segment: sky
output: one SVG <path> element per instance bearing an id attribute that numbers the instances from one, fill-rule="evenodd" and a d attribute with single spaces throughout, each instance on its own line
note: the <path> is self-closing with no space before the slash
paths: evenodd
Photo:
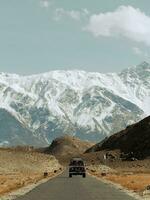
<path id="1" fill-rule="evenodd" d="M 150 0 L 77 0 L 73 1 L 69 0 L 0 0 L 0 72 L 15 73 L 25 75 L 47 72 L 53 70 L 81 70 L 106 73 L 109 72 L 118 72 L 127 67 L 137 65 L 144 61 L 150 62 Z"/>

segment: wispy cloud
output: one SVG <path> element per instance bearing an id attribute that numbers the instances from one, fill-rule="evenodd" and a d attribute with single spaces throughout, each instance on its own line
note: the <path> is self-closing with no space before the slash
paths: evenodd
<path id="1" fill-rule="evenodd" d="M 100 36 L 109 37 L 124 37 L 136 42 L 142 42 L 145 44 L 150 46 L 150 16 L 148 16 L 143 12 L 139 9 L 135 8 L 131 6 L 121 6 L 113 12 L 109 12 L 91 15 L 89 19 L 89 24 L 83 29 L 85 30 L 92 33 L 95 37 L 102 37 Z"/>
<path id="2" fill-rule="evenodd" d="M 89 15 L 89 11 L 86 9 L 82 9 L 81 11 L 75 10 L 66 10 L 63 8 L 57 8 L 55 11 L 54 15 L 54 19 L 57 21 L 61 20 L 63 17 L 68 17 L 72 19 L 77 21 L 81 20 L 82 17 L 87 17 L 85 16 Z"/>
<path id="3" fill-rule="evenodd" d="M 47 8 L 52 5 L 52 4 L 53 3 L 48 0 L 41 0 L 40 2 L 40 6 L 44 8 Z"/>

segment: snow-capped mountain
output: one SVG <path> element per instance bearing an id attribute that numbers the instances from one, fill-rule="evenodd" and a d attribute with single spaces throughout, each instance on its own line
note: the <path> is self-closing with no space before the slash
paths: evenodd
<path id="1" fill-rule="evenodd" d="M 130 124 L 136 122 L 150 114 L 150 109 L 149 105 L 150 99 L 150 64 L 144 62 L 137 66 L 129 68 L 119 73 L 109 73 L 105 74 L 80 71 L 52 71 L 47 73 L 30 76 L 22 76 L 11 74 L 0 73 L 0 107 L 3 111 L 5 110 L 22 126 L 28 131 L 28 134 L 24 133 L 24 137 L 29 137 L 30 134 L 32 142 L 34 137 L 37 142 L 38 145 L 40 140 L 42 144 L 48 144 L 55 138 L 61 135 L 66 134 L 75 135 L 83 139 L 98 141 L 103 138 L 124 128 Z M 8 144 L 29 143 L 26 141 L 22 141 L 21 132 L 13 133 L 13 138 L 20 138 L 16 140 L 9 137 L 5 137 L 3 130 L 0 134 L 0 145 L 3 141 Z M 11 136 L 11 131 L 15 125 L 8 122 L 9 129 L 9 133 Z M 3 125 L 0 114 L 0 131 L 4 125 Z M 8 117 L 6 117 L 5 121 L 9 121 Z M 32 143 L 36 145 L 36 142 Z"/>

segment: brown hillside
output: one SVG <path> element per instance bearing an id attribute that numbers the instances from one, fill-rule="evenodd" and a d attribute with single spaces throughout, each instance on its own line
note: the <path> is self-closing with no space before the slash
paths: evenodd
<path id="1" fill-rule="evenodd" d="M 90 148 L 93 144 L 89 142 L 80 140 L 79 138 L 74 137 L 66 135 L 61 137 L 60 137 L 54 140 L 50 146 L 51 147 L 49 147 L 45 149 L 45 153 L 48 153 L 53 155 L 61 161 L 68 162 L 71 157 L 80 156 L 86 151 L 86 149 Z"/>
<path id="2" fill-rule="evenodd" d="M 117 133 L 106 139 L 102 142 L 95 145 L 86 151 L 86 153 L 93 152 L 95 152 L 105 150 L 111 151 L 114 150 L 120 150 L 121 153 L 125 155 L 130 155 L 135 158 L 139 159 L 143 159 L 149 157 L 150 155 L 150 116 L 137 123 L 128 127 L 124 130 Z"/>

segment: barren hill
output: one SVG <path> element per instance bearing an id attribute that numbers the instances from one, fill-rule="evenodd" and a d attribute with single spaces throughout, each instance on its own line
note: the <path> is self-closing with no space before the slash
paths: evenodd
<path id="1" fill-rule="evenodd" d="M 87 153 L 91 152 L 95 152 L 105 150 L 111 151 L 114 150 L 120 150 L 121 154 L 128 155 L 132 155 L 132 157 L 139 159 L 143 159 L 150 156 L 150 116 L 137 123 L 127 127 L 126 129 L 119 132 L 111 136 L 107 139 L 106 139 L 102 142 L 95 145 L 86 151 Z"/>
<path id="2" fill-rule="evenodd" d="M 86 141 L 83 141 L 78 138 L 66 135 L 61 137 L 55 139 L 48 148 L 45 149 L 45 152 L 53 155 L 57 158 L 62 161 L 67 161 L 72 157 L 76 156 L 80 156 L 89 148 L 94 144 Z"/>

